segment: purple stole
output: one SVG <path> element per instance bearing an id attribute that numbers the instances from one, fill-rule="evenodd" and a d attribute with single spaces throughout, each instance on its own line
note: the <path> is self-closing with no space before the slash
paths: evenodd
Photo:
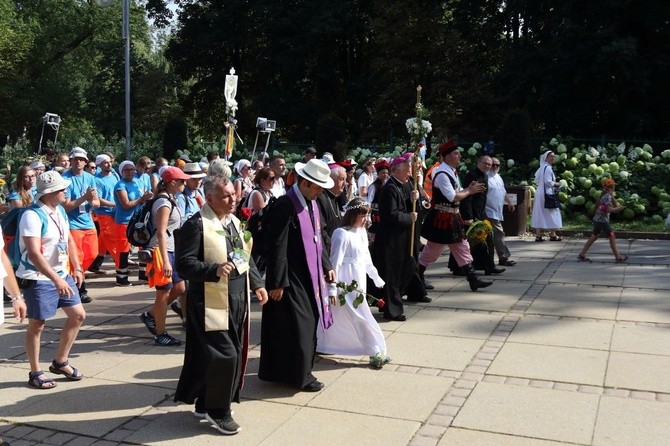
<path id="1" fill-rule="evenodd" d="M 289 188 L 286 194 L 291 200 L 295 208 L 299 223 L 305 255 L 310 274 L 313 291 L 322 324 L 324 329 L 328 329 L 333 323 L 332 314 L 329 307 L 329 303 L 322 262 L 322 248 L 320 224 L 320 217 L 318 207 L 313 201 L 312 206 L 312 211 L 314 222 L 310 221 L 310 214 L 308 209 L 304 208 L 296 194 L 294 188 Z"/>

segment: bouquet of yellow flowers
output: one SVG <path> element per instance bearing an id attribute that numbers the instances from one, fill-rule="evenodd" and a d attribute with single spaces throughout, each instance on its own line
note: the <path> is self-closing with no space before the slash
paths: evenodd
<path id="1" fill-rule="evenodd" d="M 491 232 L 492 234 L 492 227 L 491 223 L 487 220 L 476 220 L 471 224 L 466 233 L 466 238 L 470 244 L 475 244 L 484 243 Z"/>

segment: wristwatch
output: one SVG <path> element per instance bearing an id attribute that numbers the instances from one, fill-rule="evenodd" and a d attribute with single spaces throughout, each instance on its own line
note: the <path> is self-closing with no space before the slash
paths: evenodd
<path id="1" fill-rule="evenodd" d="M 16 296 L 9 296 L 11 301 L 13 302 L 18 301 L 22 301 L 24 300 L 23 295 L 20 295 Z"/>

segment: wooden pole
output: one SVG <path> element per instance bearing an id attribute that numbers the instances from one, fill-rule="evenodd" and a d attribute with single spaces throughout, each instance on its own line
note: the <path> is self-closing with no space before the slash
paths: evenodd
<path id="1" fill-rule="evenodd" d="M 415 145 L 414 152 L 412 159 L 413 189 L 413 190 L 418 192 L 418 182 L 420 162 L 419 149 L 419 140 L 414 141 Z M 417 102 L 415 107 L 417 112 L 416 120 L 422 119 L 418 110 L 422 107 L 421 102 L 421 94 L 422 88 L 419 84 L 416 89 L 417 93 Z M 414 220 L 411 227 L 411 234 L 409 255 L 413 258 L 416 223 Z M 417 208 L 417 200 L 412 202 L 412 212 L 415 213 Z"/>

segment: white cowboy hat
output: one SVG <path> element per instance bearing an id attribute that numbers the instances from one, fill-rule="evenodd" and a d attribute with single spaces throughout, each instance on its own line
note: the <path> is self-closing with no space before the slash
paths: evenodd
<path id="1" fill-rule="evenodd" d="M 305 179 L 326 189 L 331 189 L 334 185 L 334 181 L 330 176 L 330 169 L 326 163 L 321 160 L 313 159 L 304 164 L 299 162 L 295 164 L 295 170 L 297 174 Z"/>
<path id="2" fill-rule="evenodd" d="M 71 182 L 65 179 L 56 171 L 48 171 L 39 175 L 36 182 L 37 193 L 35 197 L 36 200 L 47 194 L 65 189 L 70 186 Z"/>

